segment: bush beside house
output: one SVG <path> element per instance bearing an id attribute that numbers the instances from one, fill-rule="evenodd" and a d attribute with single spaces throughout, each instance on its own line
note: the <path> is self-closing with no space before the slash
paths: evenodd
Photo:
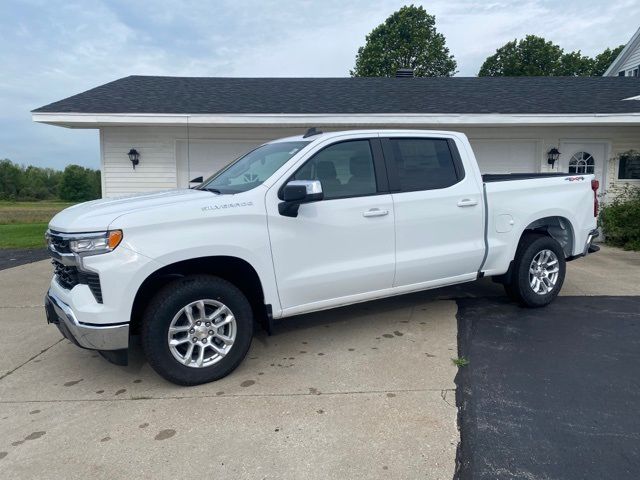
<path id="1" fill-rule="evenodd" d="M 602 228 L 606 239 L 606 243 L 615 246 L 621 247 L 628 250 L 640 250 L 640 189 L 635 187 L 627 186 L 613 201 L 602 208 L 599 219 L 599 222 Z"/>

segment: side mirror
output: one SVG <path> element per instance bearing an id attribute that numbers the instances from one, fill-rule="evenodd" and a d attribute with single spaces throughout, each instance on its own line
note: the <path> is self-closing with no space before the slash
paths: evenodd
<path id="1" fill-rule="evenodd" d="M 317 180 L 294 180 L 287 183 L 284 187 L 282 193 L 283 202 L 278 205 L 279 213 L 284 216 L 296 217 L 301 204 L 322 200 L 324 197 L 321 182 Z"/>

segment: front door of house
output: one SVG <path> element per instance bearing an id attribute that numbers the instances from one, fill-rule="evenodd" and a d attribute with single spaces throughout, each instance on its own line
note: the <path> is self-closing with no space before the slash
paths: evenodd
<path id="1" fill-rule="evenodd" d="M 561 153 L 560 160 L 559 171 L 566 172 L 573 174 L 595 174 L 595 179 L 600 182 L 600 192 L 602 193 L 605 186 L 604 180 L 604 174 L 609 148 L 608 142 L 586 141 L 566 141 L 560 143 L 559 148 Z"/>

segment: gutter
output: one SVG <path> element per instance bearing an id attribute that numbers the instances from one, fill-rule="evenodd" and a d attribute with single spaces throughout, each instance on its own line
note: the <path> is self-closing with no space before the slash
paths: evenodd
<path id="1" fill-rule="evenodd" d="M 500 126 L 507 125 L 529 126 L 542 125 L 640 125 L 640 112 L 625 113 L 595 114 L 406 114 L 402 113 L 392 114 L 218 114 L 159 114 L 113 113 L 106 114 L 53 112 L 32 112 L 32 121 L 71 128 L 96 128 L 106 126 L 189 126 L 284 126 L 298 127 L 311 125 L 316 126 L 334 127 L 358 125 L 375 127 L 381 126 L 460 125 Z"/>

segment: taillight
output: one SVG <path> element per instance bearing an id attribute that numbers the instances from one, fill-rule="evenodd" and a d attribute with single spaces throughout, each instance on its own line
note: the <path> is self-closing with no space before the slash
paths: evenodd
<path id="1" fill-rule="evenodd" d="M 597 217 L 599 209 L 599 203 L 597 197 L 597 193 L 599 186 L 599 181 L 594 179 L 591 182 L 591 187 L 593 192 L 594 200 L 594 217 Z"/>

